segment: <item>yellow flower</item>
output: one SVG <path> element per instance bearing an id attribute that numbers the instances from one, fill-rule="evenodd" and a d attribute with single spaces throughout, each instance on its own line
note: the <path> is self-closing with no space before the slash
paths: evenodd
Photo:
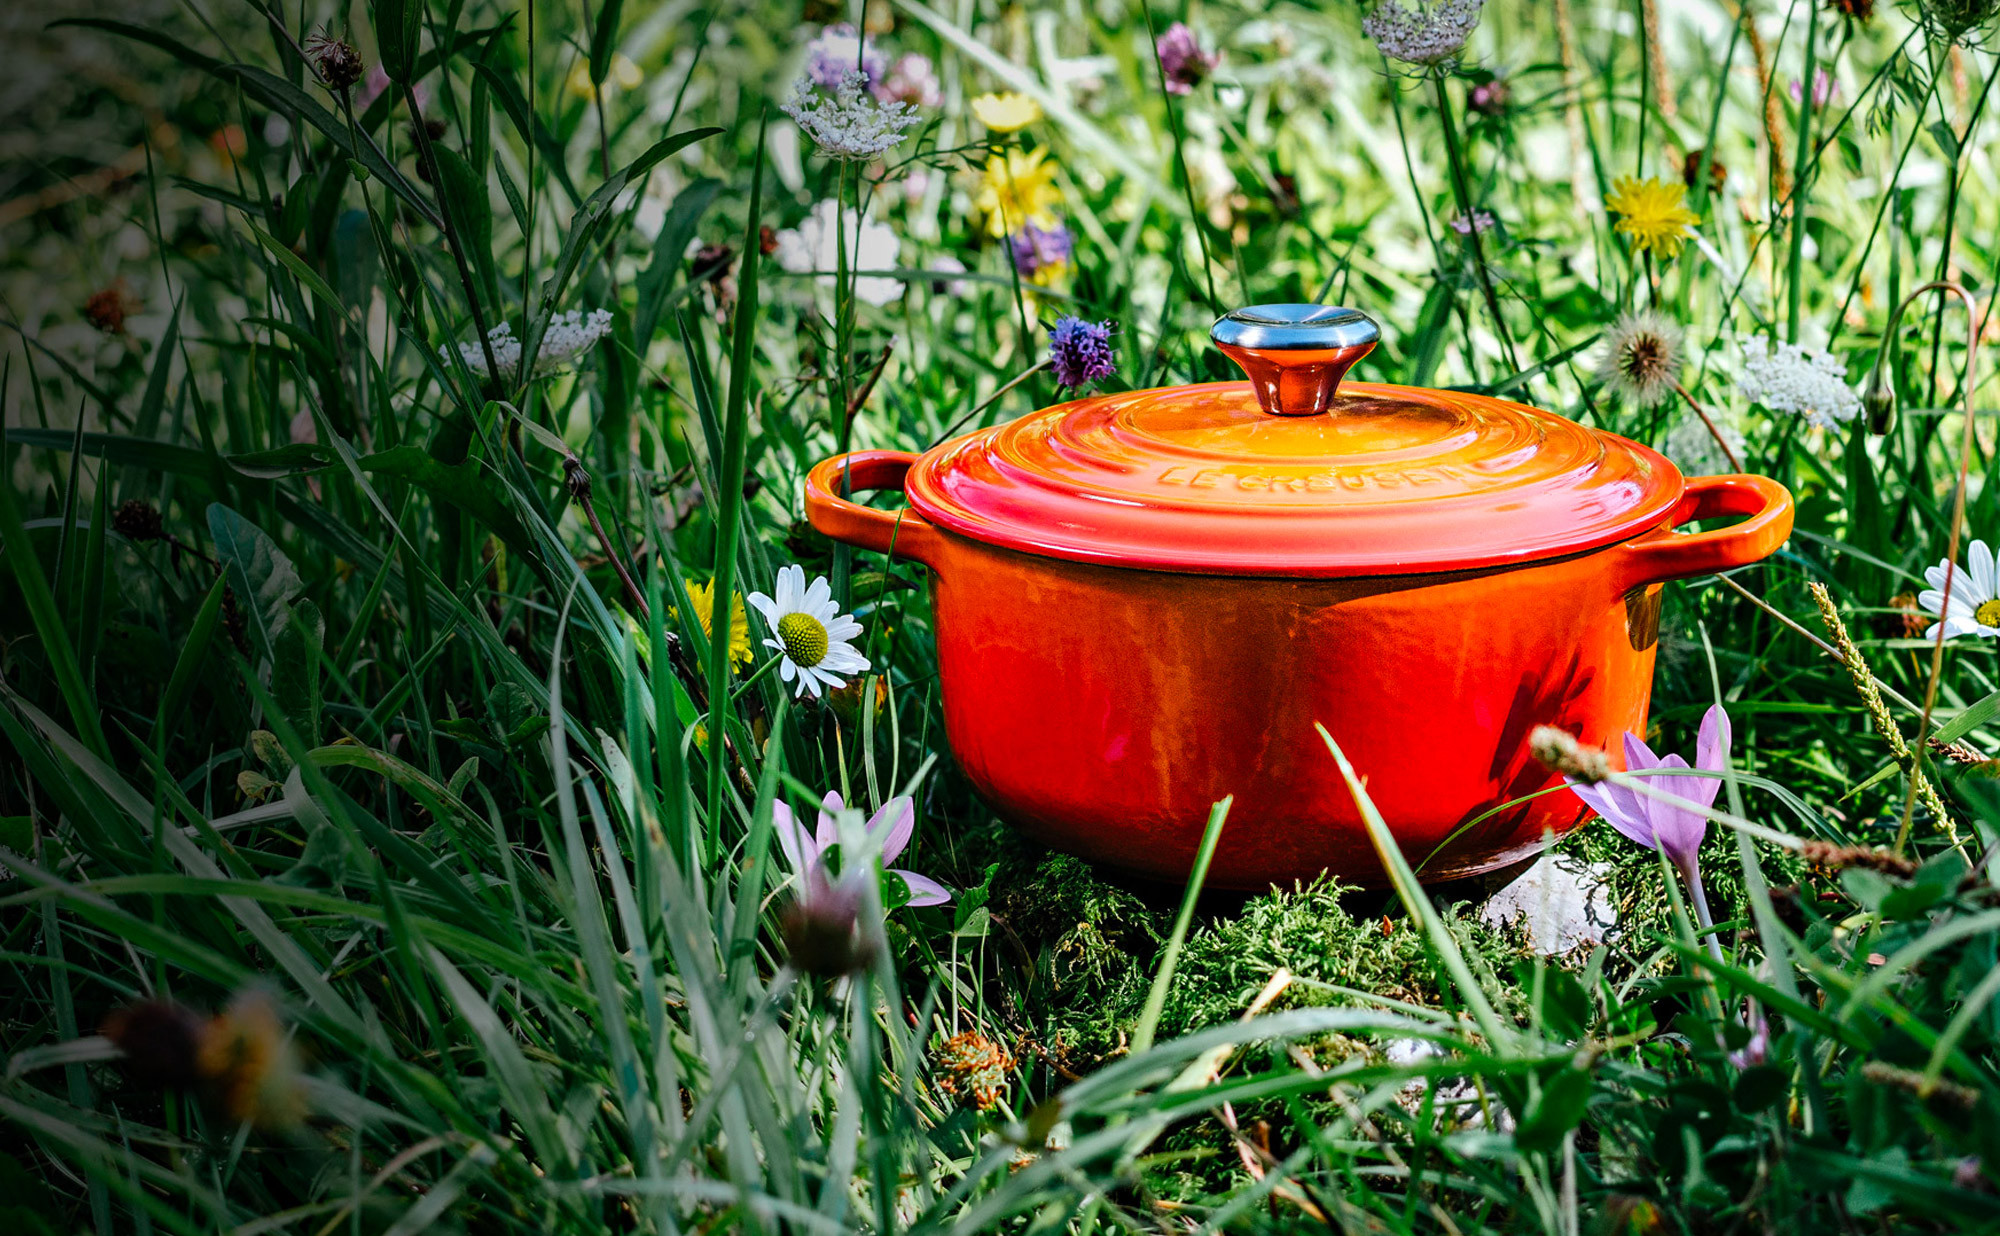
<path id="1" fill-rule="evenodd" d="M 730 626 L 730 660 L 736 668 L 747 664 L 755 657 L 742 593 L 735 593 L 732 598 Z M 705 636 L 712 638 L 713 582 L 687 581 L 687 591 Z"/>
<path id="2" fill-rule="evenodd" d="M 1618 180 L 1606 201 L 1609 210 L 1621 216 L 1614 230 L 1630 237 L 1636 250 L 1657 253 L 1664 257 L 1676 256 L 1689 234 L 1690 226 L 1699 222 L 1699 216 L 1682 206 L 1685 189 L 1681 183 L 1666 183 L 1654 178 L 1642 180 L 1626 177 Z"/>
<path id="3" fill-rule="evenodd" d="M 1003 156 L 993 156 L 987 161 L 975 205 L 985 215 L 988 234 L 995 239 L 1005 238 L 1029 222 L 1045 228 L 1054 228 L 1058 221 L 1053 209 L 1060 199 L 1053 182 L 1055 167 L 1043 164 L 1043 152 L 1011 149 Z"/>
<path id="4" fill-rule="evenodd" d="M 644 81 L 644 75 L 637 65 L 622 53 L 614 52 L 608 69 L 607 82 L 624 90 L 634 89 Z M 566 89 L 574 96 L 588 100 L 594 98 L 595 89 L 590 77 L 590 67 L 588 59 L 579 59 L 574 65 L 566 81 Z"/>
<path id="5" fill-rule="evenodd" d="M 1041 105 L 1031 97 L 1015 92 L 985 94 L 972 100 L 971 107 L 976 118 L 991 131 L 1002 133 L 1015 132 L 1041 119 L 1044 113 Z"/>

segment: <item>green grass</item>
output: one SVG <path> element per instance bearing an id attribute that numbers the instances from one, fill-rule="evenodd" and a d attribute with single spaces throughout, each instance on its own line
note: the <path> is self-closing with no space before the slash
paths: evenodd
<path id="1" fill-rule="evenodd" d="M 1984 857 L 2000 837 L 1993 641 L 1953 640 L 1938 672 L 1895 604 L 1953 544 L 1996 535 L 1988 361 L 1969 374 L 1964 313 L 1936 296 L 1895 324 L 1892 423 L 1819 429 L 1743 397 L 1743 340 L 1759 334 L 1824 346 L 1861 386 L 1909 290 L 1948 276 L 1986 303 L 2000 255 L 1986 5 L 1752 6 L 1754 41 L 1726 3 L 1662 6 L 1657 78 L 1642 7 L 1489 7 L 1462 64 L 1421 77 L 1375 53 L 1352 6 L 830 6 L 423 3 L 277 7 L 19 5 L 0 204 L 0 461 L 0 993 L 0 1219 L 25 1232 L 1359 1231 L 1436 1233 L 2000 1230 L 2000 893 Z M 1744 464 L 1793 488 L 1798 531 L 1770 563 L 1665 589 L 1651 738 L 1679 751 L 1718 698 L 1735 718 L 1735 766 L 1702 855 L 1719 959 L 1699 936 L 1669 868 L 1597 824 L 1563 845 L 1605 863 L 1624 931 L 1606 947 L 1546 960 L 1477 918 L 1477 886 L 1419 888 L 1382 830 L 1393 893 L 1316 882 L 1248 898 L 1138 887 L 1009 833 L 950 762 L 922 568 L 831 545 L 801 521 L 804 471 L 845 445 L 915 450 L 1058 400 L 1043 327 L 1064 312 L 1117 324 L 1115 389 L 1230 377 L 1205 335 L 1218 308 L 1286 299 L 1356 304 L 1385 327 L 1367 376 L 1497 393 L 1684 452 L 1685 405 L 1629 406 L 1597 381 L 1595 351 L 1621 314 L 1651 305 L 1686 329 L 1688 393 L 1743 434 Z M 844 16 L 936 66 L 938 97 L 884 162 L 832 164 L 780 113 L 809 37 Z M 916 840 L 892 862 L 956 889 L 950 906 L 909 907 L 898 879 L 861 879 L 856 924 L 801 913 L 772 805 L 805 814 L 830 789 L 865 813 L 913 794 Z M 794 562 L 829 579 L 876 672 L 835 701 L 797 700 L 771 671 L 754 610 L 748 670 L 702 624 Z M 1016 144 L 1044 150 L 1075 254 L 1053 281 L 1028 283 L 971 208 L 986 158 Z M 1907 739 L 1932 695 L 1944 820 L 1920 805 L 1903 833 L 1908 782 L 1842 664 L 1819 649 L 1812 583 L 1828 587 Z M 1620 176 L 1678 178 L 1691 151 L 1699 239 L 1673 258 L 1636 254 L 1601 201 Z M 559 313 L 603 308 L 610 335 L 554 374 L 491 381 L 455 346 L 504 321 L 532 355 Z M 817 274 L 764 247 L 834 197 L 894 235 L 892 260 L 837 245 Z M 411 81 L 342 98 L 301 56 L 322 25 Z M 1191 94 L 1168 95 L 1151 40 L 1178 18 L 1226 58 Z M 1017 135 L 988 134 L 969 101 L 1006 88 L 1047 113 Z M 1901 849 L 1904 862 L 1808 863 L 1801 843 Z M 1823 106 L 1794 106 L 1786 86 L 1822 67 L 1840 82 Z M 1964 408 L 1981 408 L 1955 521 Z M 716 580 L 717 613 L 698 616 L 687 583 Z M 1450 225 L 1478 209 L 1496 219 L 1473 243 Z M 844 867 L 873 865 L 849 818 Z"/>

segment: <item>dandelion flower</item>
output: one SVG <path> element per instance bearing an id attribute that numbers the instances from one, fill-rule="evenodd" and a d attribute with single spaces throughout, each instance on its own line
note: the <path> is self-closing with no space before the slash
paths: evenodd
<path id="1" fill-rule="evenodd" d="M 904 141 L 904 130 L 917 123 L 917 109 L 903 102 L 880 102 L 868 92 L 868 78 L 861 72 L 849 72 L 830 94 L 823 93 L 809 77 L 801 77 L 795 84 L 793 94 L 781 109 L 810 137 L 823 155 L 837 160 L 864 161 L 872 159 Z"/>
<path id="2" fill-rule="evenodd" d="M 1775 412 L 1802 415 L 1812 426 L 1829 427 L 1852 420 L 1861 410 L 1860 396 L 1846 383 L 1846 367 L 1829 354 L 1794 343 L 1773 344 L 1761 335 L 1745 341 L 1743 373 L 1737 385 L 1747 398 Z"/>
<path id="3" fill-rule="evenodd" d="M 863 630 L 850 616 L 840 614 L 826 577 L 818 577 L 807 588 L 803 567 L 793 564 L 779 570 L 775 598 L 760 592 L 750 594 L 749 603 L 757 608 L 776 638 L 763 641 L 781 655 L 779 674 L 783 681 L 796 684 L 796 694 L 820 696 L 822 686 L 837 688 L 846 684 L 841 675 L 866 671 L 871 665 L 849 642 Z"/>
<path id="4" fill-rule="evenodd" d="M 747 665 L 755 656 L 743 598 L 739 592 L 732 595 L 730 623 L 730 639 L 729 658 L 733 668 Z M 689 599 L 705 637 L 713 638 L 713 581 L 701 582 L 690 580 L 685 582 Z"/>
<path id="5" fill-rule="evenodd" d="M 1623 315 L 1609 333 L 1595 372 L 1604 387 L 1638 407 L 1654 407 L 1673 395 L 1682 365 L 1682 330 L 1675 322 L 1655 310 Z"/>
<path id="6" fill-rule="evenodd" d="M 1053 183 L 1055 167 L 1043 162 L 1043 151 L 1011 149 L 1002 156 L 988 158 L 974 205 L 985 217 L 988 234 L 995 239 L 1004 238 L 1028 224 L 1050 229 L 1059 225 L 1052 208 L 1059 202 L 1059 194 Z"/>
<path id="7" fill-rule="evenodd" d="M 1156 50 L 1167 92 L 1178 95 L 1188 95 L 1221 63 L 1221 53 L 1205 51 L 1199 44 L 1194 34 L 1184 23 L 1176 21 L 1156 41 Z"/>
<path id="8" fill-rule="evenodd" d="M 1363 30 L 1384 56 L 1397 61 L 1426 67 L 1452 61 L 1461 52 L 1480 19 L 1484 0 L 1444 0 L 1428 8 L 1407 9 L 1397 0 L 1385 0 L 1362 21 Z"/>
<path id="9" fill-rule="evenodd" d="M 1655 178 L 1641 180 L 1624 176 L 1615 183 L 1606 203 L 1607 209 L 1621 216 L 1614 229 L 1631 239 L 1635 249 L 1669 258 L 1676 256 L 1689 234 L 1689 227 L 1699 222 L 1699 217 L 1684 207 L 1685 185 L 1667 183 Z"/>
<path id="10" fill-rule="evenodd" d="M 1955 568 L 1948 559 L 1926 569 L 1925 576 L 1930 588 L 1917 595 L 1917 605 L 1921 610 L 1943 622 L 1942 637 L 1948 640 L 1964 634 L 1986 638 L 2000 638 L 2000 580 L 1996 580 L 1995 555 L 1983 540 L 1974 540 L 1969 547 L 1967 566 Z M 1949 571 L 1951 588 L 1948 607 L 1943 593 Z"/>
<path id="11" fill-rule="evenodd" d="M 817 202 L 809 216 L 796 227 L 777 232 L 775 256 L 783 269 L 796 274 L 821 273 L 820 284 L 832 288 L 838 266 L 841 207 L 832 198 Z M 892 227 L 875 222 L 868 212 L 845 211 L 847 260 L 850 271 L 883 270 L 897 267 L 901 242 Z M 902 295 L 901 281 L 878 275 L 860 275 L 854 279 L 854 294 L 864 302 L 879 306 L 892 302 Z"/>
<path id="12" fill-rule="evenodd" d="M 1012 91 L 982 95 L 972 100 L 971 108 L 976 118 L 991 131 L 999 133 L 1015 132 L 1041 119 L 1044 111 L 1038 101 L 1027 95 Z"/>
<path id="13" fill-rule="evenodd" d="M 612 316 L 608 310 L 596 309 L 585 315 L 580 311 L 569 311 L 556 315 L 545 331 L 531 376 L 542 376 L 571 364 L 612 331 Z M 511 323 L 503 321 L 489 331 L 487 339 L 501 372 L 498 377 L 510 382 L 518 380 L 522 357 L 522 341 L 514 335 Z M 481 377 L 494 378 L 487 370 L 485 350 L 477 341 L 441 347 L 440 354 L 448 360 L 454 347 L 467 367 Z"/>
<path id="14" fill-rule="evenodd" d="M 1071 316 L 1064 316 L 1051 329 L 1050 354 L 1051 367 L 1058 385 L 1067 388 L 1077 388 L 1108 376 L 1116 370 L 1110 342 L 1111 325 L 1109 321 L 1093 323 Z"/>

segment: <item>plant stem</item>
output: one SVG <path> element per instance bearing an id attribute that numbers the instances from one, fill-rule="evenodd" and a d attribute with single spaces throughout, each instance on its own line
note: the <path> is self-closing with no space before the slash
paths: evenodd
<path id="1" fill-rule="evenodd" d="M 1673 388 L 1703 422 L 1713 440 L 1723 453 L 1733 470 L 1739 472 L 1743 470 L 1741 461 L 1704 408 L 1680 382 L 1676 381 Z"/>
<path id="2" fill-rule="evenodd" d="M 468 304 L 485 362 L 489 389 L 498 389 L 503 377 L 491 343 L 482 304 L 455 225 L 449 198 L 435 182 L 443 179 L 442 170 L 436 162 L 423 115 L 412 85 L 404 81 L 403 91 L 423 166 L 429 167 L 434 181 L 432 189 L 439 201 L 441 226 L 458 275 L 468 298 Z M 520 367 L 522 380 L 533 368 L 532 359 L 524 357 Z"/>
<path id="3" fill-rule="evenodd" d="M 1811 137 L 1814 114 L 1814 78 L 1817 65 L 1817 8 L 1811 2 L 1807 6 L 1807 37 L 1798 118 L 1797 147 L 1791 196 L 1787 342 L 1796 343 L 1799 337 L 1802 306 L 1803 251 L 1807 208 L 1807 161 L 1811 153 Z"/>
<path id="4" fill-rule="evenodd" d="M 1468 223 L 1467 241 L 1472 257 L 1476 276 L 1510 368 L 1517 373 L 1520 369 L 1514 347 L 1487 270 L 1479 231 L 1475 221 L 1468 178 L 1443 74 L 1434 72 L 1431 76 L 1435 89 L 1440 118 L 1445 140 L 1452 183 L 1460 215 Z"/>

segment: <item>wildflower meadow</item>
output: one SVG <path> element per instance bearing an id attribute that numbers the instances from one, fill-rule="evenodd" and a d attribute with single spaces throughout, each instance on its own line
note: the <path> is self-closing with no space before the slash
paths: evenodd
<path id="1" fill-rule="evenodd" d="M 1374 2 L 475 0 L 12 0 L 0 117 L 0 1227 L 13 1234 L 1228 1232 L 1656 1234 L 2000 1232 L 2000 488 L 1993 475 L 2000 263 L 2000 4 L 1993 0 L 1381 0 Z"/>

